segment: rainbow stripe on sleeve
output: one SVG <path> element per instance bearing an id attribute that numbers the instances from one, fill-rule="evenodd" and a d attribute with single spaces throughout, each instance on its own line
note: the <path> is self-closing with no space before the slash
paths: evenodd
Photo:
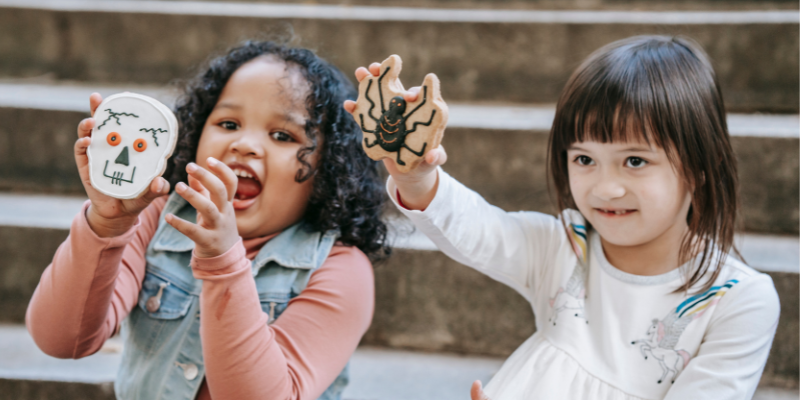
<path id="1" fill-rule="evenodd" d="M 578 257 L 585 263 L 587 260 L 587 236 L 586 229 L 585 225 L 579 225 L 574 223 L 570 223 L 571 233 L 570 231 L 571 237 L 570 238 L 575 252 Z"/>
<path id="2" fill-rule="evenodd" d="M 679 305 L 675 311 L 675 312 L 679 317 L 688 316 L 701 312 L 709 306 L 715 304 L 739 281 L 734 279 L 732 279 L 720 286 L 714 286 L 705 292 L 691 297 Z"/>

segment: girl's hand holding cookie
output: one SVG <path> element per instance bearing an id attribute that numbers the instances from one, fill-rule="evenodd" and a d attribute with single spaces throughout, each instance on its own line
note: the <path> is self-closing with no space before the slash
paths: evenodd
<path id="1" fill-rule="evenodd" d="M 176 192 L 189 202 L 197 211 L 197 223 L 192 223 L 170 214 L 165 216 L 165 221 L 195 242 L 196 246 L 194 250 L 195 256 L 201 258 L 212 258 L 223 254 L 232 248 L 239 240 L 236 217 L 232 202 L 236 191 L 238 179 L 232 170 L 225 164 L 209 156 L 207 163 L 209 170 L 203 168 L 194 163 L 187 164 L 186 170 L 189 176 L 189 186 L 182 182 L 176 185 Z"/>
<path id="2" fill-rule="evenodd" d="M 426 79 L 424 85 L 432 88 L 430 94 L 420 86 L 405 91 L 396 79 L 400 65 L 399 57 L 393 55 L 382 64 L 372 63 L 369 68 L 359 67 L 354 73 L 360 84 L 366 78 L 374 79 L 381 77 L 381 71 L 388 72 L 384 69 L 388 66 L 396 69 L 393 75 L 394 81 L 382 84 L 399 90 L 408 108 L 420 100 L 420 93 L 427 97 L 432 97 L 431 101 L 435 102 L 436 108 L 431 113 L 430 123 L 434 122 L 437 110 L 440 114 L 436 121 L 438 126 L 433 129 L 433 146 L 425 150 L 427 142 L 423 143 L 422 152 L 424 153 L 420 159 L 413 162 L 406 162 L 401 159 L 401 149 L 397 149 L 397 161 L 392 157 L 381 158 L 385 166 L 395 182 L 401 195 L 403 203 L 409 209 L 425 209 L 434 198 L 438 184 L 438 175 L 435 169 L 446 162 L 447 156 L 443 147 L 439 144 L 447 119 L 447 107 L 439 95 L 438 80 L 431 74 Z M 344 104 L 344 108 L 365 128 L 363 113 L 357 113 L 357 102 L 347 100 Z M 381 130 L 381 122 L 391 126 L 391 119 L 383 116 L 391 112 L 391 105 L 390 110 L 381 117 L 372 133 L 378 135 L 390 133 L 391 129 Z M 415 134 L 415 129 L 424 127 L 427 121 L 418 121 L 409 124 L 409 120 L 404 120 L 406 127 L 406 134 Z M 407 149 L 411 155 L 418 155 L 412 148 Z M 365 138 L 365 147 L 370 147 L 369 138 Z M 393 141 L 393 138 L 383 137 L 384 141 Z M 364 93 L 368 93 L 370 88 L 361 88 Z M 423 106 L 426 99 L 417 106 Z M 403 156 L 409 154 L 403 149 Z M 361 102 L 363 94 L 358 98 Z M 411 115 L 406 111 L 406 117 Z M 371 109 L 367 114 L 372 114 Z M 404 137 L 397 140 L 405 140 Z"/>
<path id="3" fill-rule="evenodd" d="M 96 122 L 94 118 L 86 118 L 79 123 L 77 131 L 78 139 L 74 146 L 74 152 L 76 163 L 82 183 L 88 196 L 91 201 L 91 205 L 86 213 L 87 222 L 93 231 L 100 237 L 114 237 L 126 232 L 136 221 L 140 212 L 150 204 L 155 199 L 169 192 L 169 184 L 163 177 L 158 177 L 151 182 L 147 192 L 143 195 L 135 199 L 122 200 L 111 197 L 97 191 L 91 184 L 87 150 L 92 140 L 91 134 Z M 93 93 L 90 97 L 90 109 L 93 116 L 103 99 L 99 93 Z"/>

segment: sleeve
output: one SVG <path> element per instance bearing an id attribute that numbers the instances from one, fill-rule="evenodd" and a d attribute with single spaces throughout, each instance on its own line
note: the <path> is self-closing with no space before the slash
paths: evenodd
<path id="1" fill-rule="evenodd" d="M 777 293 L 769 276 L 765 274 L 759 274 L 736 286 L 721 300 L 713 318 L 710 323 L 698 353 L 687 365 L 666 396 L 665 400 L 674 400 L 691 398 L 702 399 L 736 399 L 751 398 L 755 392 L 767 360 L 777 327 L 780 310 L 780 305 Z"/>
<path id="2" fill-rule="evenodd" d="M 398 202 L 396 186 L 391 176 L 386 184 L 389 196 L 401 212 L 410 219 L 415 226 L 435 243 L 438 248 L 448 256 L 458 262 L 473 268 L 511 287 L 530 301 L 543 280 L 553 255 L 565 250 L 571 251 L 561 222 L 553 216 L 534 212 L 507 212 L 490 204 L 477 193 L 467 188 L 439 168 L 439 183 L 434 199 L 424 211 L 408 210 Z"/>
<path id="3" fill-rule="evenodd" d="M 124 234 L 113 238 L 99 238 L 89 226 L 85 214 L 91 202 L 86 202 L 80 213 L 74 218 L 69 235 L 57 250 L 52 262 L 45 270 L 33 295 L 26 313 L 26 325 L 37 346 L 48 355 L 60 358 L 81 358 L 97 352 L 106 340 L 115 333 L 121 321 L 125 318 L 136 303 L 145 269 L 145 251 L 156 230 L 160 211 L 166 201 L 162 198 L 155 201 L 141 213 L 136 224 Z"/>
<path id="4" fill-rule="evenodd" d="M 201 295 L 201 336 L 208 386 L 212 399 L 316 399 L 323 393 L 345 366 L 370 324 L 374 308 L 374 278 L 370 262 L 364 254 L 353 247 L 335 246 L 328 258 L 320 268 L 313 273 L 305 290 L 290 302 L 286 309 L 272 325 L 268 325 L 268 315 L 262 311 L 249 261 L 245 257 L 245 250 L 241 242 L 224 254 L 210 259 L 193 258 L 192 265 L 195 277 L 204 280 Z"/>

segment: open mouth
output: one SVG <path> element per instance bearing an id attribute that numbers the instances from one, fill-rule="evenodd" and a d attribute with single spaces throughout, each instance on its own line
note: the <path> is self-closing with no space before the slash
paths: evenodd
<path id="1" fill-rule="evenodd" d="M 595 208 L 596 212 L 597 211 L 603 215 L 611 217 L 620 216 L 624 216 L 629 215 L 636 211 L 635 209 L 605 209 Z"/>
<path id="2" fill-rule="evenodd" d="M 263 188 L 261 183 L 252 169 L 245 165 L 241 164 L 232 165 L 231 168 L 238 178 L 238 182 L 233 204 L 235 210 L 240 210 L 245 209 L 253 204 Z"/>

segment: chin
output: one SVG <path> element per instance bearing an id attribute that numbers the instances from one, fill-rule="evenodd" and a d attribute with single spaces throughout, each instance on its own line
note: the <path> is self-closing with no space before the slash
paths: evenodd
<path id="1" fill-rule="evenodd" d="M 623 227 L 615 227 L 615 229 L 609 229 L 606 227 L 593 225 L 592 228 L 598 232 L 602 239 L 606 242 L 616 246 L 635 246 L 643 244 L 649 241 L 647 232 L 642 232 L 636 229 L 627 229 Z"/>

